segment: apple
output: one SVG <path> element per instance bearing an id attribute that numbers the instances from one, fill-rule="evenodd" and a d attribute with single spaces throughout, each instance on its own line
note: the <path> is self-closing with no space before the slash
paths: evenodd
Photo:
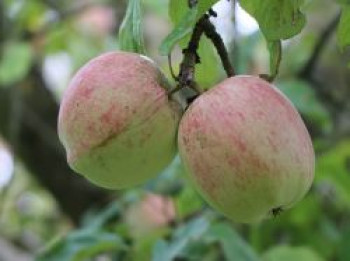
<path id="1" fill-rule="evenodd" d="M 178 143 L 180 155 L 192 181 L 200 193 L 208 202 L 212 206 L 234 221 L 245 223 L 254 223 L 289 208 L 302 199 L 309 189 L 313 181 L 315 158 L 312 143 L 307 130 L 299 114 L 290 101 L 277 89 L 272 85 L 264 80 L 253 76 L 236 76 L 225 80 L 200 96 L 191 104 L 180 122 L 178 137 Z"/>
<path id="2" fill-rule="evenodd" d="M 176 215 L 175 210 L 175 205 L 171 198 L 151 193 L 147 193 L 141 200 L 133 204 L 126 210 L 124 218 L 126 223 L 130 230 L 131 235 L 137 238 L 141 238 L 151 234 L 161 229 L 166 227 L 174 220 Z"/>
<path id="3" fill-rule="evenodd" d="M 116 16 L 114 12 L 110 7 L 103 5 L 96 4 L 85 8 L 80 12 L 76 18 L 76 22 L 80 32 L 91 34 L 89 35 L 100 37 L 100 39 L 105 39 L 112 31 L 115 26 L 116 22 Z"/>
<path id="4" fill-rule="evenodd" d="M 167 93 L 168 82 L 156 65 L 149 58 L 136 54 L 124 52 L 110 52 L 94 58 L 79 70 L 71 81 L 63 96 L 58 117 L 58 129 L 59 137 L 67 152 L 67 160 L 72 169 L 81 174 L 95 184 L 105 188 L 114 189 L 119 189 L 138 185 L 154 177 L 168 165 L 174 157 L 176 152 L 176 137 L 181 111 L 176 102 L 169 100 Z"/>

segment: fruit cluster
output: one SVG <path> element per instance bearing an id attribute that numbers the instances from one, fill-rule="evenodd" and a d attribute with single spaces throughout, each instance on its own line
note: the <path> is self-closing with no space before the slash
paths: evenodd
<path id="1" fill-rule="evenodd" d="M 147 57 L 125 52 L 111 52 L 97 57 L 81 68 L 72 80 L 64 95 L 60 108 L 58 123 L 59 136 L 67 152 L 68 163 L 73 169 L 97 185 L 112 189 L 126 188 L 140 184 L 156 176 L 171 162 L 178 150 L 184 164 L 194 185 L 209 204 L 233 220 L 239 222 L 256 222 L 267 216 L 291 207 L 303 197 L 311 186 L 314 174 L 314 152 L 309 134 L 300 116 L 289 100 L 277 89 L 265 80 L 252 76 L 237 76 L 229 78 L 199 96 L 187 109 L 183 114 L 180 105 L 168 98 L 169 83 L 156 65 Z"/>

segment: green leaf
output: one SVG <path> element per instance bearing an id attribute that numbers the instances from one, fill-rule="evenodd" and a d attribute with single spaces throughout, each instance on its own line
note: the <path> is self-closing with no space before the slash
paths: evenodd
<path id="1" fill-rule="evenodd" d="M 120 28 L 119 34 L 120 48 L 122 50 L 127 51 L 144 54 L 146 53 L 145 48 L 143 34 L 142 23 L 141 0 L 129 0 L 125 16 Z"/>
<path id="2" fill-rule="evenodd" d="M 2 58 L 0 61 L 0 85 L 4 85 L 4 86 L 13 84 L 23 79 L 28 73 L 30 69 L 32 63 L 33 57 L 33 53 L 31 48 L 29 44 L 24 42 L 9 42 L 5 44 Z"/>
<path id="3" fill-rule="evenodd" d="M 319 201 L 318 195 L 315 193 L 310 193 L 291 210 L 286 217 L 288 217 L 290 223 L 293 224 L 299 228 L 303 229 L 303 228 L 307 229 L 311 227 L 315 222 L 320 219 L 320 217 L 322 214 L 322 210 Z"/>
<path id="4" fill-rule="evenodd" d="M 120 249 L 124 249 L 125 247 L 120 237 L 115 234 L 101 231 L 93 229 L 86 229 L 82 230 L 76 231 L 68 235 L 68 236 L 57 241 L 53 244 L 39 256 L 36 260 L 39 261 L 59 261 L 63 260 L 78 261 L 83 261 L 87 259 L 95 256 L 102 252 L 113 251 Z"/>
<path id="5" fill-rule="evenodd" d="M 199 20 L 199 18 L 209 10 L 213 5 L 219 1 L 220 0 L 199 0 L 197 6 L 198 4 L 198 9 L 197 20 Z"/>
<path id="6" fill-rule="evenodd" d="M 97 212 L 87 212 L 84 216 L 82 221 L 81 222 L 82 226 L 87 227 L 91 229 L 98 229 L 102 228 L 105 224 L 113 218 L 117 218 L 120 217 L 121 213 L 121 207 L 119 203 L 117 202 L 112 202 L 104 209 L 102 211 L 100 210 Z"/>
<path id="7" fill-rule="evenodd" d="M 12 10 L 12 13 L 17 30 L 22 31 L 28 31 L 32 32 L 36 31 L 43 26 L 44 21 L 46 21 L 45 17 L 47 9 L 47 7 L 43 1 L 31 0 L 33 1 L 26 1 L 22 2 L 14 1 L 10 4 L 9 2 L 8 10 Z"/>
<path id="8" fill-rule="evenodd" d="M 257 0 L 240 0 L 240 3 L 243 8 L 256 19 L 259 25 L 262 32 L 268 41 L 273 41 L 283 39 L 287 39 L 292 37 L 301 32 L 306 22 L 306 18 L 302 12 L 301 14 L 300 7 L 303 1 L 301 0 L 263 0 L 265 1 Z"/>
<path id="9" fill-rule="evenodd" d="M 174 25 L 178 24 L 185 16 L 185 15 L 190 9 L 188 6 L 188 0 L 170 0 L 169 3 L 169 9 L 168 7 L 169 16 Z"/>
<path id="10" fill-rule="evenodd" d="M 164 240 L 159 240 L 155 245 L 154 249 L 153 256 L 152 260 L 155 261 L 167 261 L 167 260 L 171 261 L 172 257 L 173 258 L 170 253 L 168 253 L 169 246 L 167 242 Z"/>
<path id="11" fill-rule="evenodd" d="M 152 261 L 172 261 L 177 256 L 182 253 L 186 246 L 187 247 L 190 242 L 195 240 L 199 240 L 204 233 L 209 229 L 209 222 L 205 218 L 201 217 L 190 222 L 184 226 L 179 227 L 175 232 L 173 238 L 169 244 L 164 239 L 157 242 L 154 248 L 153 256 Z"/>
<path id="12" fill-rule="evenodd" d="M 220 61 L 213 46 L 211 42 L 207 37 L 203 37 L 200 42 L 198 50 L 198 54 L 200 58 L 201 62 L 196 65 L 195 78 L 198 84 L 204 89 L 208 89 L 214 86 L 215 83 L 217 83 L 223 73 L 222 67 L 217 65 L 220 65 Z"/>
<path id="13" fill-rule="evenodd" d="M 268 43 L 267 44 L 270 55 L 270 76 L 273 80 L 277 75 L 279 70 L 281 60 L 282 52 L 281 41 L 279 40 L 275 40 L 277 41 L 268 41 Z"/>
<path id="14" fill-rule="evenodd" d="M 314 90 L 307 82 L 299 80 L 287 80 L 289 81 L 277 82 L 276 84 L 279 89 L 288 97 L 299 111 L 311 122 L 316 125 L 320 128 L 326 131 L 331 127 L 331 119 L 329 114 L 326 108 L 319 101 Z"/>
<path id="15" fill-rule="evenodd" d="M 307 63 L 309 58 L 313 52 L 315 47 L 318 40 L 315 34 L 306 34 L 302 37 L 298 37 L 298 39 L 292 40 L 291 44 L 283 48 L 283 63 L 281 63 L 281 68 L 280 70 L 283 74 L 283 78 L 293 77 L 298 74 L 301 68 Z"/>
<path id="16" fill-rule="evenodd" d="M 350 251 L 349 253 L 350 245 L 350 230 L 348 227 L 343 233 L 341 241 L 339 245 L 339 249 L 337 254 L 339 258 L 335 259 L 341 261 L 346 261 L 350 260 Z"/>
<path id="17" fill-rule="evenodd" d="M 131 261 L 133 260 L 137 261 L 138 260 L 151 260 L 152 256 L 152 254 L 157 243 L 158 242 L 162 242 L 158 240 L 161 238 L 166 237 L 169 233 L 169 231 L 164 230 L 160 230 L 158 231 L 154 231 L 136 239 L 134 237 L 133 240 L 133 244 L 132 251 L 129 252 Z"/>
<path id="18" fill-rule="evenodd" d="M 203 207 L 203 201 L 199 196 L 192 186 L 188 185 L 183 187 L 184 188 L 179 196 L 175 198 L 175 202 L 176 206 L 177 214 L 180 218 L 183 218 L 199 210 Z"/>
<path id="19" fill-rule="evenodd" d="M 197 11 L 198 13 L 197 8 L 193 8 L 189 10 L 188 10 L 184 17 L 180 22 L 180 23 L 176 25 L 172 32 L 164 39 L 160 46 L 159 51 L 161 55 L 168 55 L 177 43 L 182 39 L 191 33 L 194 25 L 196 21 Z"/>
<path id="20" fill-rule="evenodd" d="M 350 5 L 344 5 L 342 9 L 342 12 L 339 24 L 337 30 L 337 37 L 338 43 L 341 48 L 345 48 L 346 46 L 350 45 Z"/>
<path id="21" fill-rule="evenodd" d="M 184 226 L 180 226 L 174 233 L 175 242 L 176 241 L 181 241 L 179 242 L 185 241 L 194 240 L 199 238 L 206 232 L 209 227 L 209 223 L 207 219 L 206 218 L 202 216 L 193 220 Z"/>
<path id="22" fill-rule="evenodd" d="M 346 4 L 350 5 L 350 0 L 337 0 L 337 3 L 340 4 Z"/>
<path id="23" fill-rule="evenodd" d="M 178 24 L 183 18 L 186 13 L 186 12 L 191 9 L 188 7 L 188 0 L 170 0 L 169 3 L 169 15 L 171 19 L 174 24 Z M 197 14 L 196 21 L 212 7 L 219 0 L 200 0 L 197 5 L 196 8 L 198 10 Z"/>
<path id="24" fill-rule="evenodd" d="M 148 10 L 152 10 L 152 14 L 154 12 L 156 15 L 162 17 L 166 19 L 168 18 L 168 6 L 169 4 L 167 0 L 163 1 L 153 0 L 143 0 L 143 3 L 145 7 Z"/>
<path id="25" fill-rule="evenodd" d="M 205 0 L 199 1 L 195 7 L 191 8 L 188 7 L 188 0 L 170 0 L 169 5 L 169 15 L 172 21 L 175 26 L 171 33 L 164 39 L 159 49 L 160 55 L 167 55 L 170 53 L 174 46 L 191 33 L 196 23 L 203 14 L 208 11 L 211 6 L 219 0 Z M 183 45 L 187 44 L 186 40 Z"/>
<path id="26" fill-rule="evenodd" d="M 277 246 L 267 251 L 263 256 L 263 261 L 297 261 L 295 260 L 302 261 L 324 261 L 324 259 L 311 249 L 307 247 L 299 247 L 281 246 Z"/>
<path id="27" fill-rule="evenodd" d="M 206 238 L 211 241 L 219 241 L 222 248 L 224 252 L 226 259 L 224 260 L 233 261 L 256 261 L 260 260 L 257 255 L 247 242 L 246 243 L 234 229 L 227 223 L 219 223 L 215 224 L 211 227 L 206 235 Z"/>
<path id="28" fill-rule="evenodd" d="M 326 181 L 331 184 L 334 188 L 335 194 L 337 199 L 335 202 L 342 207 L 346 207 L 350 206 L 350 195 L 349 191 L 350 185 L 350 179 L 348 167 L 350 156 L 350 139 L 343 141 L 329 151 L 318 158 L 318 162 L 316 170 L 316 179 L 317 183 L 320 183 Z"/>

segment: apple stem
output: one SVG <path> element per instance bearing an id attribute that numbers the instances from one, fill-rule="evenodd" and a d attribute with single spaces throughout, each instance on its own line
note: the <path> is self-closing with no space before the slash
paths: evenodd
<path id="1" fill-rule="evenodd" d="M 204 28 L 204 32 L 207 37 L 212 41 L 219 55 L 225 71 L 228 77 L 233 77 L 235 74 L 234 68 L 231 64 L 227 50 L 221 37 L 217 32 L 214 25 L 211 23 L 209 19 L 208 19 L 203 23 Z"/>
<path id="2" fill-rule="evenodd" d="M 183 53 L 184 57 L 180 65 L 180 71 L 178 76 L 176 77 L 171 67 L 170 69 L 174 79 L 178 82 L 178 86 L 169 92 L 169 96 L 170 95 L 186 87 L 193 89 L 198 95 L 204 92 L 196 82 L 195 79 L 195 68 L 196 64 L 201 63 L 200 58 L 197 51 L 199 46 L 199 42 L 203 33 L 211 40 L 215 47 L 219 55 L 222 62 L 224 68 L 228 77 L 231 77 L 235 75 L 234 69 L 230 61 L 228 53 L 221 37 L 217 32 L 214 25 L 210 21 L 210 16 L 216 17 L 218 15 L 214 10 L 210 9 L 207 14 L 204 14 L 197 22 L 194 28 L 189 42 L 187 48 L 183 49 Z M 197 3 L 197 1 L 189 1 L 190 8 L 194 7 Z M 170 62 L 170 54 L 168 58 Z M 169 61 L 170 68 L 171 66 Z"/>

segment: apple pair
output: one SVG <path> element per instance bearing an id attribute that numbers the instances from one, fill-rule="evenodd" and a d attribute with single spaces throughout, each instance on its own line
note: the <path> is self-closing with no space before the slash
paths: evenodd
<path id="1" fill-rule="evenodd" d="M 183 114 L 179 105 L 168 97 L 167 93 L 170 87 L 166 79 L 159 69 L 150 59 L 136 54 L 121 52 L 111 52 L 97 57 L 81 68 L 72 80 L 64 95 L 60 108 L 58 124 L 59 136 L 67 152 L 68 163 L 77 172 L 99 186 L 114 189 L 126 188 L 143 183 L 159 174 L 173 159 L 178 149 L 182 160 L 188 171 L 190 178 L 203 197 L 214 207 L 232 219 L 239 222 L 254 222 L 290 207 L 302 198 L 310 188 L 314 173 L 314 152 L 309 134 L 300 116 L 289 100 L 271 84 L 257 77 L 251 76 L 238 76 L 227 79 L 198 97 Z"/>

